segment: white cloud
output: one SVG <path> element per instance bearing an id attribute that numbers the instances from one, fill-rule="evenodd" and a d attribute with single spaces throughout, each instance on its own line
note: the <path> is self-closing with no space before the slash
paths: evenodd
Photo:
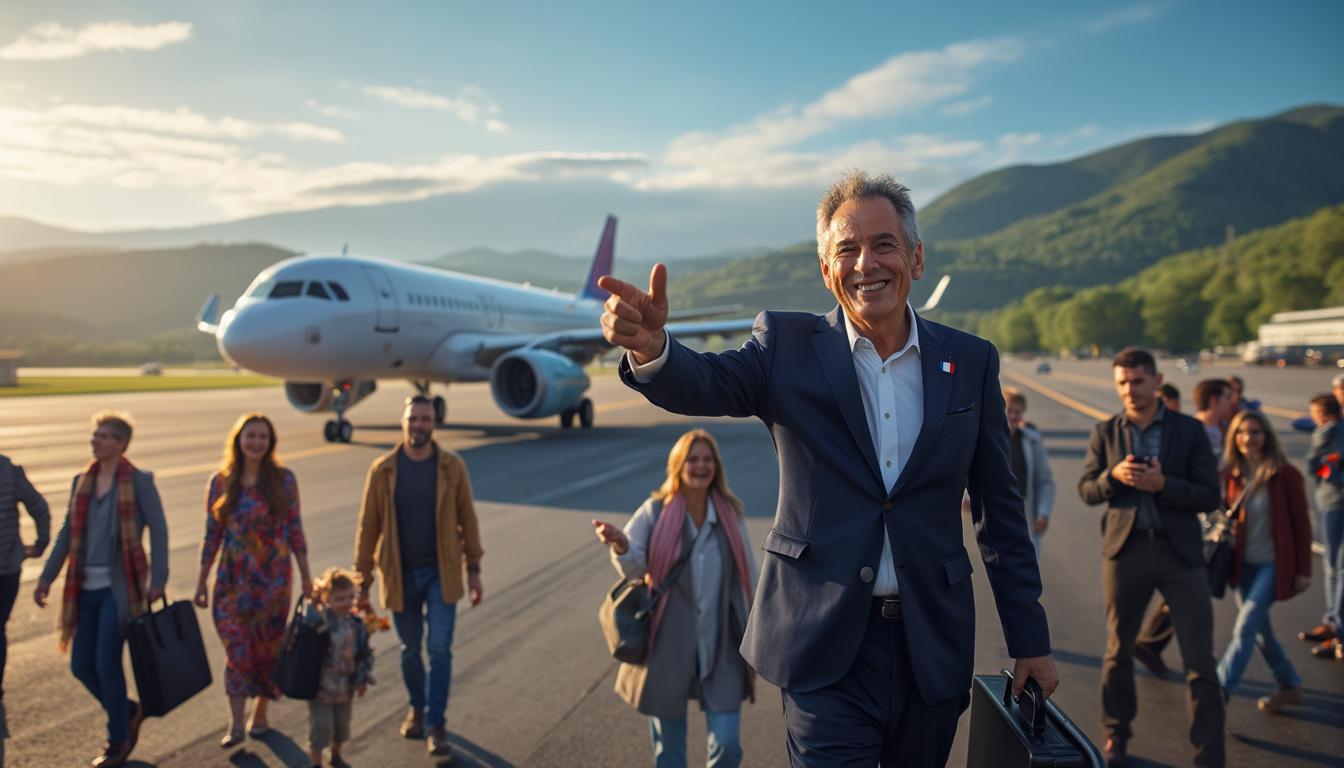
<path id="1" fill-rule="evenodd" d="M 116 105 L 61 104 L 48 110 L 30 113 L 33 121 L 57 128 L 75 125 L 109 129 L 130 129 L 162 134 L 232 140 L 250 140 L 266 134 L 275 134 L 303 141 L 342 142 L 345 136 L 339 131 L 331 128 L 300 122 L 265 124 L 232 117 L 211 118 L 185 108 L 180 108 L 170 111 L 145 109 Z"/>
<path id="2" fill-rule="evenodd" d="M 498 118 L 500 109 L 482 88 L 474 86 L 464 86 L 458 96 L 450 97 L 407 86 L 377 86 L 372 85 L 361 88 L 364 94 L 406 109 L 427 110 L 449 113 L 466 123 L 482 123 L 489 132 L 505 132 L 508 126 Z"/>
<path id="3" fill-rule="evenodd" d="M 967 116 L 990 106 L 994 99 L 989 94 L 978 98 L 950 103 L 940 108 L 940 114 L 951 117 Z"/>
<path id="4" fill-rule="evenodd" d="M 1160 6 L 1152 3 L 1140 3 L 1113 11 L 1093 20 L 1085 22 L 1085 28 L 1094 33 L 1105 33 L 1118 28 L 1142 24 L 1155 19 L 1161 15 L 1163 10 Z"/>
<path id="5" fill-rule="evenodd" d="M 45 23 L 35 26 L 7 46 L 0 48 L 0 59 L 23 61 L 45 61 L 75 58 L 99 51 L 155 50 L 164 46 L 188 40 L 192 34 L 192 23 L 173 21 L 152 25 L 140 26 L 121 21 L 91 24 L 75 30 L 55 23 Z"/>
<path id="6" fill-rule="evenodd" d="M 324 104 L 319 102 L 315 99 L 310 98 L 305 101 L 305 106 L 316 111 L 326 117 L 335 119 L 352 120 L 359 120 L 361 115 L 356 111 L 337 106 Z"/>
<path id="7" fill-rule="evenodd" d="M 911 115 L 966 95 L 980 69 L 1013 61 L 1021 56 L 1024 44 L 1014 39 L 1004 38 L 952 44 L 941 49 L 902 53 L 870 70 L 861 73 L 802 107 L 784 106 L 739 125 L 720 131 L 691 132 L 677 137 L 667 146 L 660 171 L 638 183 L 645 189 L 674 189 L 694 187 L 778 187 L 829 182 L 834 179 L 836 158 L 881 155 L 889 167 L 922 167 L 945 151 L 960 157 L 968 143 L 912 135 L 853 147 L 838 146 L 827 150 L 798 151 L 797 146 L 859 121 Z"/>

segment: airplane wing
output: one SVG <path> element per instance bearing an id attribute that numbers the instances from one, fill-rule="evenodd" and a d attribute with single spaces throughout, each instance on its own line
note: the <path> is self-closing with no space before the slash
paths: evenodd
<path id="1" fill-rule="evenodd" d="M 600 327 L 560 331 L 540 336 L 528 335 L 481 335 L 467 342 L 474 348 L 476 363 L 484 367 L 489 367 L 501 356 L 516 349 L 525 348 L 547 349 L 576 358 L 586 358 L 609 349 L 613 346 L 604 338 Z M 664 327 L 671 335 L 679 337 L 701 337 L 722 334 L 734 334 L 748 332 L 754 327 L 754 319 L 725 320 L 669 323 Z"/>

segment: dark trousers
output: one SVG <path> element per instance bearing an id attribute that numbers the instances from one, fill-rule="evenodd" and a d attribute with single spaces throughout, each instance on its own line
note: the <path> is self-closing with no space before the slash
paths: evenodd
<path id="1" fill-rule="evenodd" d="M 1136 529 L 1116 558 L 1103 560 L 1102 581 L 1106 604 L 1108 639 L 1102 670 L 1103 728 L 1108 737 L 1127 739 L 1131 736 L 1130 724 L 1137 710 L 1132 652 L 1143 616 L 1154 590 L 1159 591 L 1170 607 L 1170 617 L 1183 659 L 1188 685 L 1188 709 L 1193 714 L 1189 737 L 1196 750 L 1195 763 L 1201 766 L 1224 766 L 1224 706 L 1213 652 L 1212 633 L 1212 606 L 1206 572 L 1202 566 L 1192 566 L 1180 559 L 1166 537 L 1151 537 Z"/>
<path id="2" fill-rule="evenodd" d="M 874 610 L 870 614 L 865 636 L 854 663 L 845 676 L 824 688 L 803 693 L 781 690 L 787 735 L 788 760 L 793 768 L 899 766 L 903 768 L 941 767 L 947 763 L 960 715 L 969 704 L 969 692 L 953 699 L 929 704 L 920 697 L 915 683 L 902 618 L 887 619 Z"/>
<path id="3" fill-rule="evenodd" d="M 5 668 L 7 660 L 7 622 L 12 610 L 19 589 L 20 573 L 0 574 L 0 698 L 3 698 L 3 684 Z"/>
<path id="4" fill-rule="evenodd" d="M 114 598 L 110 588 L 94 590 L 81 590 L 78 600 L 78 619 L 71 647 L 71 672 L 101 704 L 108 716 L 108 740 L 113 744 L 121 744 L 129 739 L 129 704 L 122 660 L 124 640 Z"/>

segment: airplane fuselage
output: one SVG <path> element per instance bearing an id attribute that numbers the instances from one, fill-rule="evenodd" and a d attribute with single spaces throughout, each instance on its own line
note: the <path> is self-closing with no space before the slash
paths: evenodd
<path id="1" fill-rule="evenodd" d="M 483 341 L 500 336 L 539 336 L 558 331 L 598 325 L 602 304 L 597 300 L 376 258 L 337 256 L 303 256 L 282 261 L 263 271 L 220 321 L 216 333 L 218 349 L 227 360 L 253 371 L 293 381 L 340 381 L 394 378 L 436 382 L 479 381 L 490 378 L 490 366 L 481 364 L 477 352 Z"/>

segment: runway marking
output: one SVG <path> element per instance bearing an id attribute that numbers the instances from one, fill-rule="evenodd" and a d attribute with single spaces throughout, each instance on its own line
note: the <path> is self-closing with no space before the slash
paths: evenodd
<path id="1" fill-rule="evenodd" d="M 1262 403 L 1260 410 L 1268 414 L 1290 419 L 1295 419 L 1308 414 L 1303 411 L 1299 411 L 1267 405 Z"/>
<path id="2" fill-rule="evenodd" d="M 1098 420 L 1105 420 L 1110 418 L 1113 414 L 1099 410 L 1050 388 L 1011 370 L 1003 369 L 1002 374 L 1040 393 L 1057 402 L 1082 414 Z"/>
<path id="3" fill-rule="evenodd" d="M 595 413 L 603 413 L 637 406 L 638 405 L 648 403 L 647 399 L 641 397 L 627 400 L 610 403 L 605 403 L 595 406 Z"/>

